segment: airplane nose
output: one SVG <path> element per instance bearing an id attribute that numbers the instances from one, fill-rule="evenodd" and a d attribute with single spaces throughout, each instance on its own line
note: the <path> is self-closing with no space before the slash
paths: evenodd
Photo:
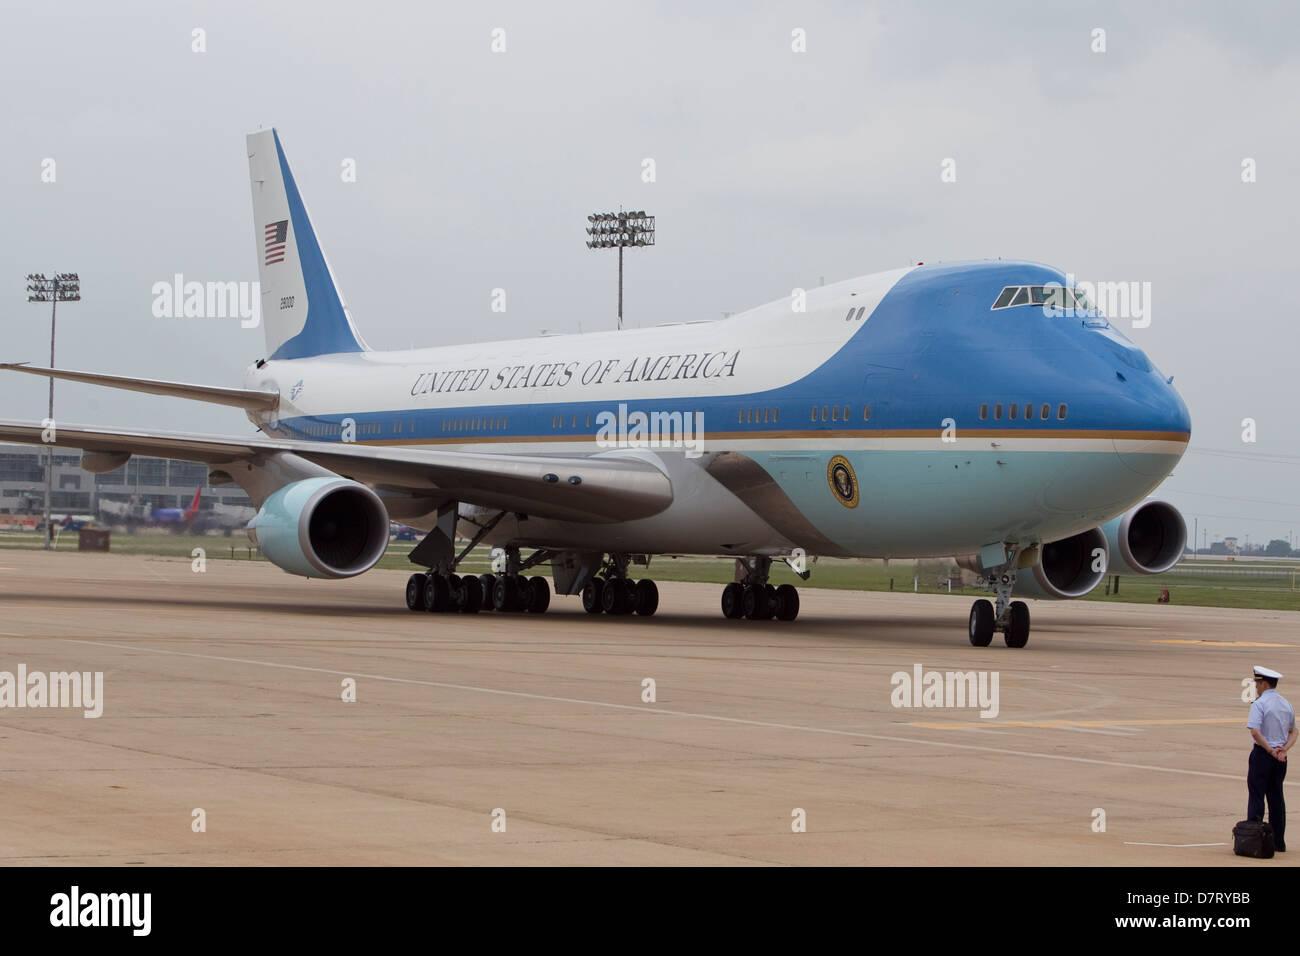
<path id="1" fill-rule="evenodd" d="M 1169 474 L 1185 452 L 1191 431 L 1190 416 L 1186 404 L 1170 382 L 1153 375 L 1154 381 L 1150 381 L 1133 400 L 1137 407 L 1131 417 L 1134 429 L 1116 434 L 1112 439 L 1117 455 L 1129 470 L 1148 477 L 1163 477 Z"/>

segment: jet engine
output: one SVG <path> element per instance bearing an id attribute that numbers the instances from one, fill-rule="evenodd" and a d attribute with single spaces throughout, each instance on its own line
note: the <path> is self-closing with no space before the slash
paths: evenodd
<path id="1" fill-rule="evenodd" d="M 1187 542 L 1187 531 L 1184 519 L 1175 507 L 1165 502 L 1149 499 L 1103 526 L 1112 557 L 1111 573 L 1158 574 L 1171 569 L 1182 558 Z"/>
<path id="2" fill-rule="evenodd" d="M 1043 544 L 1040 550 L 1040 558 L 1037 564 L 1018 573 L 1014 591 L 1019 596 L 1054 599 L 1070 599 L 1082 597 L 1090 592 L 1104 579 L 1109 562 L 1110 549 L 1106 537 L 1101 528 L 1094 528 L 1061 540 Z"/>
<path id="3" fill-rule="evenodd" d="M 389 540 L 389 519 L 386 508 L 376 493 L 364 485 L 341 476 L 308 478 L 288 484 L 269 496 L 248 526 L 250 537 L 268 559 L 286 572 L 309 577 L 342 578 L 358 575 L 371 568 L 384 554 Z"/>

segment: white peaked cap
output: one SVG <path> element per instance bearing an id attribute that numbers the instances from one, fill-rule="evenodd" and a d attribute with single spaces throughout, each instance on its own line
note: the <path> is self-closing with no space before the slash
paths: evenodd
<path id="1" fill-rule="evenodd" d="M 1275 680 L 1281 679 L 1283 675 L 1276 671 L 1256 664 L 1253 669 L 1255 676 L 1267 678 Z"/>

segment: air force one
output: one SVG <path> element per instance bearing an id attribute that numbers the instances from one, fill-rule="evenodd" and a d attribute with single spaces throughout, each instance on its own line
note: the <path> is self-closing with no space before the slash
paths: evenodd
<path id="1" fill-rule="evenodd" d="M 735 556 L 737 578 L 722 589 L 721 610 L 729 618 L 794 620 L 800 608 L 797 588 L 768 583 L 772 562 L 785 560 L 807 579 L 806 556 L 908 558 L 951 555 L 980 574 L 995 600 L 976 600 L 969 615 L 969 641 L 986 647 L 999 630 L 1008 646 L 1025 647 L 1030 629 L 1028 606 L 1012 597 L 1075 598 L 1088 593 L 1110 572 L 1159 573 L 1176 564 L 1186 545 L 1186 524 L 1173 506 L 1147 498 L 1180 460 L 1191 434 L 1188 409 L 1167 378 L 1054 268 L 1028 262 L 992 261 L 921 265 L 830 284 L 717 321 L 398 351 L 375 351 L 365 346 L 334 279 L 274 129 L 247 136 L 266 356 L 248 368 L 239 389 L 8 364 L 13 371 L 241 407 L 263 435 L 253 439 L 60 425 L 56 444 L 83 449 L 82 467 L 97 473 L 118 468 L 135 454 L 206 462 L 212 483 L 239 484 L 259 509 L 248 527 L 265 557 L 291 574 L 340 579 L 364 573 L 385 554 L 391 518 L 426 533 L 413 551 L 405 602 L 412 611 L 546 611 L 552 592 L 546 579 L 526 572 L 549 565 L 557 594 L 579 595 L 588 613 L 653 615 L 659 603 L 655 583 L 629 573 L 655 555 Z M 496 574 L 458 576 L 459 563 L 480 544 L 502 548 Z M 0 421 L 0 440 L 41 444 L 41 425 Z"/>

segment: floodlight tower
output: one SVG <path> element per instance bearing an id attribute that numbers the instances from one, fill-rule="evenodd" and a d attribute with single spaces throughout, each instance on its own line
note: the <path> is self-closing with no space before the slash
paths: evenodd
<path id="1" fill-rule="evenodd" d="M 42 274 L 28 274 L 27 279 L 28 302 L 50 302 L 52 307 L 51 318 L 51 345 L 50 368 L 55 368 L 55 326 L 57 303 L 62 302 L 80 301 L 78 273 L 61 273 L 49 278 Z M 47 551 L 52 547 L 51 524 L 51 503 L 53 468 L 53 444 L 47 450 L 46 486 L 44 504 L 44 547 Z M 48 419 L 53 422 L 54 379 L 50 377 L 49 384 Z"/>
<path id="2" fill-rule="evenodd" d="M 645 211 L 625 212 L 592 214 L 587 217 L 590 224 L 586 231 L 590 238 L 587 242 L 588 249 L 618 248 L 618 328 L 622 329 L 623 317 L 623 251 L 625 247 L 654 246 L 655 226 L 655 217 L 646 215 Z"/>

